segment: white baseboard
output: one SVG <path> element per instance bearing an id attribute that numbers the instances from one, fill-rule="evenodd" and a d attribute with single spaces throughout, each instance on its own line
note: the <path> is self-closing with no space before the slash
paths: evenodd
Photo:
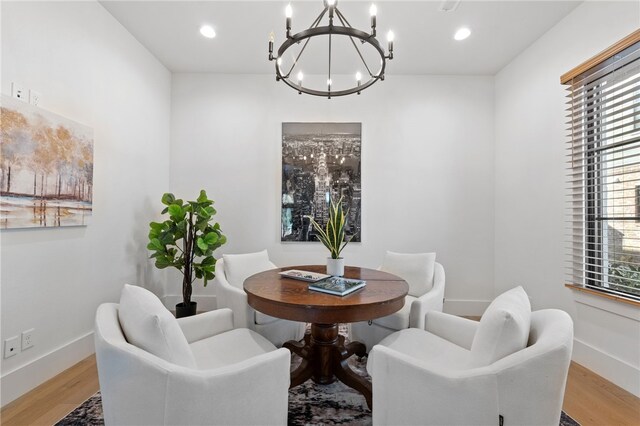
<path id="1" fill-rule="evenodd" d="M 640 369 L 629 364 L 586 343 L 578 339 L 574 339 L 572 360 L 580 364 L 638 397 L 640 397 Z"/>
<path id="2" fill-rule="evenodd" d="M 94 339 L 94 333 L 90 332 L 78 338 L 33 360 L 26 364 L 4 374 L 0 379 L 0 402 L 2 407 L 79 362 L 95 352 Z"/>
<path id="3" fill-rule="evenodd" d="M 461 316 L 481 316 L 492 301 L 486 300 L 471 300 L 449 299 L 445 299 L 443 312 L 454 315 Z"/>
<path id="4" fill-rule="evenodd" d="M 214 295 L 192 295 L 192 301 L 198 302 L 198 311 L 209 311 L 217 309 L 216 296 Z M 166 295 L 162 297 L 163 304 L 170 310 L 175 310 L 175 305 L 183 301 L 182 295 Z"/>

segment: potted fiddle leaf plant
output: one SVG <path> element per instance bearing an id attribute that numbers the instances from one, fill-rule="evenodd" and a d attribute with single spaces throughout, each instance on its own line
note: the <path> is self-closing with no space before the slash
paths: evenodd
<path id="1" fill-rule="evenodd" d="M 191 301 L 192 285 L 196 279 L 202 279 L 205 287 L 210 280 L 214 279 L 216 260 L 212 253 L 226 242 L 226 237 L 222 234 L 219 223 L 212 221 L 216 211 L 212 206 L 214 201 L 209 199 L 205 191 L 201 190 L 197 200 L 184 202 L 170 193 L 165 193 L 162 197 L 162 203 L 166 206 L 162 212 L 163 215 L 168 214 L 168 218 L 162 222 L 150 222 L 149 242 L 146 248 L 152 252 L 150 258 L 155 258 L 155 266 L 160 269 L 171 267 L 178 269 L 183 275 L 182 290 L 183 302 L 176 305 L 176 314 L 177 318 L 195 315 L 197 307 L 197 302 Z"/>
<path id="2" fill-rule="evenodd" d="M 312 216 L 307 216 L 315 230 L 319 239 L 330 252 L 330 256 L 327 260 L 327 274 L 334 276 L 344 276 L 344 258 L 340 257 L 342 251 L 355 235 L 350 236 L 345 241 L 345 228 L 347 220 L 348 212 L 345 214 L 342 207 L 343 196 L 336 203 L 331 199 L 329 210 L 329 218 L 324 230 L 321 225 L 316 222 Z"/>

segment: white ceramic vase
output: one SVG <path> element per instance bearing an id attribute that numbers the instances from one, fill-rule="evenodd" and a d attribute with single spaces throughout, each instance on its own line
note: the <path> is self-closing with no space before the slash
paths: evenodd
<path id="1" fill-rule="evenodd" d="M 334 276 L 344 276 L 344 258 L 332 259 L 334 258 L 327 258 L 327 274 Z"/>

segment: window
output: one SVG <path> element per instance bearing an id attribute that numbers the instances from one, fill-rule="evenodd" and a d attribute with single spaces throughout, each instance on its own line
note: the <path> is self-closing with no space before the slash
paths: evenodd
<path id="1" fill-rule="evenodd" d="M 640 30 L 622 41 L 623 45 L 587 68 L 582 68 L 564 81 L 568 86 L 568 186 L 569 194 L 568 207 L 570 243 L 569 250 L 571 283 L 640 300 L 640 165 Z"/>

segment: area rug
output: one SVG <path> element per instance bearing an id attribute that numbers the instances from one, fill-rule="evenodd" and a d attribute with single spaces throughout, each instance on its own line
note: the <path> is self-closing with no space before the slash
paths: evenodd
<path id="1" fill-rule="evenodd" d="M 289 391 L 289 403 L 288 424 L 297 426 L 308 425 L 351 425 L 358 426 L 371 424 L 371 412 L 367 407 L 365 399 L 361 394 L 338 381 L 328 385 L 318 385 L 311 380 Z M 56 424 L 55 426 L 104 425 L 100 393 L 98 392 Z M 350 368 L 370 379 L 366 371 L 366 358 L 359 360 L 354 356 L 349 359 Z M 562 412 L 559 426 L 580 426 L 577 422 L 569 416 Z M 300 361 L 300 357 L 292 356 L 292 368 L 295 368 Z M 346 335 L 346 327 L 340 326 L 340 333 Z"/>
<path id="2" fill-rule="evenodd" d="M 345 389 L 346 386 L 336 383 L 320 387 L 316 387 L 313 383 L 308 382 L 290 391 L 288 425 L 371 425 L 371 413 L 367 408 L 363 397 L 360 397 Z M 104 426 L 100 393 L 98 392 L 55 425 L 58 426 Z M 559 426 L 579 426 L 579 423 L 562 411 Z"/>

